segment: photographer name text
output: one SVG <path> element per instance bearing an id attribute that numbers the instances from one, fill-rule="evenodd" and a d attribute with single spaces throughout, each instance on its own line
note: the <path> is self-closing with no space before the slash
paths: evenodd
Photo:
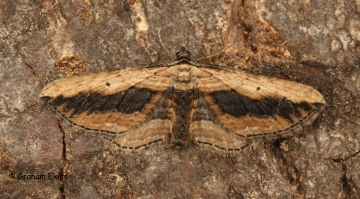
<path id="1" fill-rule="evenodd" d="M 67 174 L 56 173 L 38 174 L 26 174 L 21 172 L 17 174 L 15 173 L 10 173 L 9 176 L 10 178 L 14 178 L 24 180 L 46 180 L 44 179 L 53 180 L 62 180 L 67 179 Z"/>

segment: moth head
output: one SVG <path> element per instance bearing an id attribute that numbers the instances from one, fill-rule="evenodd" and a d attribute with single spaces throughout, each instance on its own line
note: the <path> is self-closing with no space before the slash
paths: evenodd
<path id="1" fill-rule="evenodd" d="M 176 53 L 176 57 L 175 61 L 191 61 L 191 53 L 184 48 L 186 47 L 181 47 L 180 51 Z"/>

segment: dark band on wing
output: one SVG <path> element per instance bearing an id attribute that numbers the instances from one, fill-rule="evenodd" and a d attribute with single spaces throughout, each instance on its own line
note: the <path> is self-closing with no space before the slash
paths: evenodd
<path id="1" fill-rule="evenodd" d="M 219 123 L 218 118 L 216 114 L 212 109 L 206 100 L 203 93 L 198 90 L 200 89 L 195 89 L 194 92 L 195 98 L 197 102 L 194 108 L 195 108 L 195 111 L 193 117 L 194 121 L 207 120 Z"/>
<path id="2" fill-rule="evenodd" d="M 73 109 L 70 118 L 75 116 L 80 113 L 87 112 L 88 114 L 95 113 L 103 113 L 112 111 L 116 111 L 127 114 L 131 114 L 138 111 L 141 111 L 144 106 L 152 99 L 156 92 L 146 88 L 139 88 L 133 87 L 125 91 L 117 93 L 113 95 L 103 95 L 99 93 L 81 93 L 72 97 L 66 98 L 61 95 L 49 103 L 55 107 L 65 104 L 61 111 L 62 112 L 66 112 Z"/>
<path id="3" fill-rule="evenodd" d="M 261 100 L 255 100 L 240 94 L 233 90 L 228 91 L 224 90 L 219 91 L 215 91 L 210 94 L 215 103 L 217 104 L 221 111 L 234 117 L 242 117 L 248 115 L 255 116 L 260 118 L 271 117 L 278 115 L 284 118 L 289 121 L 293 121 L 291 117 L 291 114 L 299 118 L 303 117 L 299 109 L 299 108 L 307 112 L 314 110 L 309 104 L 305 102 L 297 103 L 292 102 L 288 100 L 276 98 L 268 98 Z M 322 105 L 321 103 L 313 103 L 317 107 Z"/>
<path id="4" fill-rule="evenodd" d="M 147 122 L 156 119 L 162 119 L 162 120 L 166 119 L 170 119 L 169 114 L 169 99 L 171 98 L 172 88 L 170 87 L 164 91 L 161 96 L 159 100 L 157 101 L 155 105 L 147 115 L 145 121 L 143 122 Z"/>

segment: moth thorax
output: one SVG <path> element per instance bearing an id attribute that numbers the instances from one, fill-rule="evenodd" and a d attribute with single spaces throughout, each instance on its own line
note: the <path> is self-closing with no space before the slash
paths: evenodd
<path id="1" fill-rule="evenodd" d="M 190 82 L 191 80 L 191 65 L 185 64 L 180 64 L 182 65 L 178 65 L 177 69 L 177 73 L 176 80 L 178 82 Z"/>

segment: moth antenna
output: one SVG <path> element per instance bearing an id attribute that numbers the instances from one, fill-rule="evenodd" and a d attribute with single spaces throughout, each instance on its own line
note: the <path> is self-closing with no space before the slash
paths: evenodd
<path id="1" fill-rule="evenodd" d="M 164 44 L 162 40 L 161 33 L 161 28 L 159 28 L 158 31 L 158 37 L 161 45 L 167 53 L 169 57 L 174 57 L 172 55 L 168 50 Z"/>
<path id="2" fill-rule="evenodd" d="M 203 60 L 208 59 L 208 60 L 219 55 L 224 52 L 230 47 L 232 46 L 232 44 L 228 44 L 228 45 L 224 47 L 221 51 L 215 54 L 210 55 L 203 57 L 197 59 L 197 61 L 199 61 Z"/>

